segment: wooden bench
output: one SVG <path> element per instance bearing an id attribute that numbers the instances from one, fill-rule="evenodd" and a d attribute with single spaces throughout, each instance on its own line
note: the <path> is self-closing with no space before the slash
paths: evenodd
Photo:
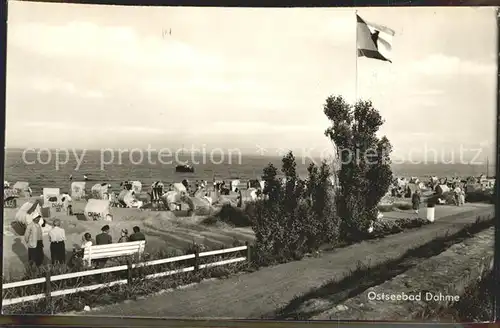
<path id="1" fill-rule="evenodd" d="M 83 260 L 86 265 L 90 266 L 92 260 L 105 259 L 117 257 L 138 255 L 139 260 L 144 252 L 146 241 L 142 240 L 143 241 L 139 241 L 120 243 L 115 243 L 104 245 L 95 245 L 88 247 L 84 248 Z"/>

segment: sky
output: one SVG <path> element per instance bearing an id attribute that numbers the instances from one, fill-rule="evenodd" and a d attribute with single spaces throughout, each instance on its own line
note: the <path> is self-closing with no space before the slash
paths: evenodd
<path id="1" fill-rule="evenodd" d="M 484 150 L 483 154 L 493 154 L 496 116 L 497 36 L 495 8 L 359 8 L 358 13 L 364 20 L 386 26 L 394 30 L 392 63 L 356 57 L 356 21 L 354 8 L 290 8 L 272 9 L 232 8 L 130 7 L 20 2 L 10 1 L 8 11 L 6 147 L 115 148 L 179 147 L 238 148 L 251 153 L 261 148 L 323 151 L 332 147 L 324 132 L 329 123 L 323 112 L 323 105 L 328 95 L 341 95 L 351 102 L 355 99 L 370 99 L 386 121 L 379 133 L 387 135 L 394 148 L 394 155 L 405 157 L 410 152 L 420 154 L 430 148 L 452 153 L 460 148 Z"/>

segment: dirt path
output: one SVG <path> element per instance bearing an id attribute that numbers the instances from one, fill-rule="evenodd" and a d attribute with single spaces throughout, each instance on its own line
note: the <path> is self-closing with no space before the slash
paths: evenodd
<path id="1" fill-rule="evenodd" d="M 142 300 L 108 306 L 85 314 L 90 315 L 132 316 L 209 318 L 259 318 L 289 303 L 294 297 L 319 287 L 333 279 L 341 279 L 357 268 L 359 262 L 372 266 L 400 257 L 409 249 L 418 247 L 429 242 L 438 236 L 456 232 L 466 225 L 474 222 L 477 216 L 493 215 L 494 211 L 493 207 L 489 206 L 441 218 L 433 224 L 411 231 L 394 235 L 380 240 L 365 242 L 324 254 L 319 258 L 310 258 L 277 266 L 265 268 L 253 273 L 237 275 L 228 279 L 205 282 L 192 287 L 157 296 L 152 296 Z"/>
<path id="2" fill-rule="evenodd" d="M 345 300 L 341 305 L 331 304 L 328 310 L 310 318 L 310 320 L 334 320 L 338 318 L 345 320 L 397 320 L 401 321 L 422 320 L 421 315 L 426 310 L 435 311 L 450 304 L 444 300 L 426 300 L 427 293 L 438 295 L 461 296 L 466 288 L 490 269 L 493 263 L 494 243 L 494 226 L 460 243 L 453 245 L 445 251 L 438 255 L 425 260 L 419 263 L 413 268 L 380 285 L 368 289 L 355 297 Z M 422 302 L 414 301 L 380 301 L 368 299 L 368 293 L 396 295 L 403 293 L 407 295 L 416 295 L 421 294 Z"/>

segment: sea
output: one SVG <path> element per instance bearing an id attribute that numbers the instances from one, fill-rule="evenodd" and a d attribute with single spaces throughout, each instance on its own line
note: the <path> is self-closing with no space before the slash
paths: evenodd
<path id="1" fill-rule="evenodd" d="M 28 152 L 17 149 L 6 149 L 4 175 L 4 180 L 14 183 L 18 181 L 24 181 L 29 182 L 34 194 L 41 194 L 43 188 L 61 188 L 61 192 L 69 192 L 71 183 L 69 176 L 73 177 L 73 181 L 83 181 L 84 174 L 89 178 L 88 186 L 98 183 L 106 182 L 111 184 L 113 190 L 119 190 L 119 183 L 125 180 L 137 180 L 146 185 L 159 180 L 165 183 L 181 182 L 184 178 L 192 182 L 198 180 L 226 180 L 238 179 L 242 182 L 252 179 L 260 179 L 264 168 L 270 163 L 281 169 L 281 157 L 275 156 L 262 156 L 258 154 L 244 154 L 228 156 L 217 155 L 209 156 L 198 154 L 188 154 L 178 155 L 175 160 L 167 158 L 156 153 L 147 154 L 143 153 L 141 158 L 140 154 L 122 153 L 114 153 L 88 150 L 63 152 L 55 150 L 39 152 L 34 151 Z M 452 164 L 432 163 L 423 164 L 403 163 L 392 165 L 393 173 L 398 176 L 425 178 L 429 176 L 447 177 L 456 176 L 463 177 L 484 174 L 494 175 L 495 166 L 490 164 L 488 169 L 485 165 Z M 300 177 L 306 177 L 309 164 L 313 162 L 317 164 L 321 163 L 321 159 L 309 158 L 305 159 L 297 158 L 297 171 Z M 195 173 L 175 173 L 175 165 L 187 162 L 195 168 Z"/>

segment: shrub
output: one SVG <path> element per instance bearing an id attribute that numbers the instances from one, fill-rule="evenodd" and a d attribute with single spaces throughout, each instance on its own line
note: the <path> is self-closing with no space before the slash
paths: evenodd
<path id="1" fill-rule="evenodd" d="M 392 204 L 386 204 L 384 205 L 378 205 L 378 207 L 377 207 L 379 211 L 383 213 L 386 212 L 390 212 L 394 210 L 394 205 Z"/>
<path id="2" fill-rule="evenodd" d="M 474 203 L 475 202 L 494 203 L 494 200 L 493 193 L 488 191 L 473 191 L 475 192 L 470 192 L 466 193 L 466 202 Z"/>
<path id="3" fill-rule="evenodd" d="M 374 232 L 370 236 L 370 238 L 378 238 L 386 236 L 392 234 L 402 232 L 405 230 L 410 229 L 417 228 L 430 223 L 429 221 L 423 218 L 404 218 L 406 219 L 387 220 L 383 219 L 375 222 L 374 225 Z"/>
<path id="4" fill-rule="evenodd" d="M 329 175 L 328 165 L 324 162 L 319 169 L 312 164 L 309 168 L 309 177 L 307 181 L 303 181 L 297 177 L 295 159 L 291 151 L 282 160 L 282 171 L 285 176 L 285 184 L 278 182 L 276 168 L 271 164 L 264 169 L 263 178 L 265 182 L 264 194 L 267 198 L 257 201 L 246 208 L 246 213 L 251 217 L 252 225 L 256 238 L 255 249 L 258 265 L 267 265 L 301 259 L 307 253 L 317 250 L 323 243 L 336 240 L 338 227 L 331 185 L 328 179 Z"/>
<path id="5" fill-rule="evenodd" d="M 413 208 L 412 204 L 408 203 L 396 203 L 395 202 L 394 207 L 400 210 L 409 210 Z"/>

